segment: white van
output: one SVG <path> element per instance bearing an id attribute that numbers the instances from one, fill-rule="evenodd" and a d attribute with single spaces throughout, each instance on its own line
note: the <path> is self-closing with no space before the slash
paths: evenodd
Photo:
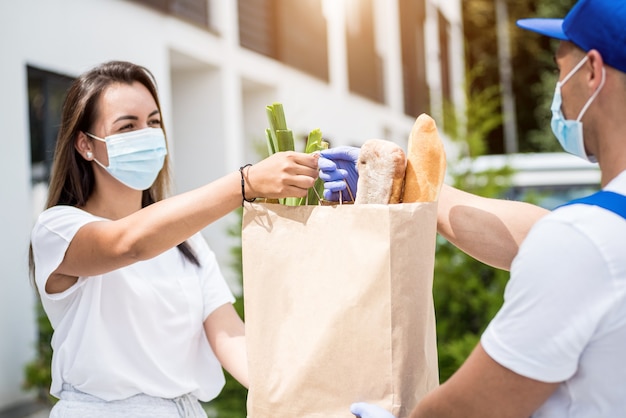
<path id="1" fill-rule="evenodd" d="M 500 155 L 488 155 L 475 158 L 471 163 L 469 174 L 510 169 L 510 176 L 502 176 L 501 183 L 507 186 L 504 198 L 532 202 L 548 209 L 552 209 L 570 200 L 589 195 L 600 189 L 600 171 L 597 164 L 587 162 L 580 158 L 564 152 L 556 153 L 527 153 Z M 499 181 L 497 176 L 494 181 Z"/>

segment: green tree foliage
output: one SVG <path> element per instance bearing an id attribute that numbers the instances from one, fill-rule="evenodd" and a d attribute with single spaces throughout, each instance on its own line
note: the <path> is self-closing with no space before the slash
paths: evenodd
<path id="1" fill-rule="evenodd" d="M 474 76 L 470 78 L 471 82 L 467 86 L 469 94 L 478 94 L 487 89 L 492 89 L 499 85 L 498 76 L 498 55 L 496 39 L 496 24 L 494 6 L 494 0 L 474 0 L 462 2 L 463 10 L 463 20 L 465 44 L 465 59 L 468 72 L 473 72 Z M 499 125 L 481 134 L 488 153 L 497 153 L 502 152 L 502 132 Z M 494 103 L 496 107 L 496 113 L 501 113 L 499 98 Z"/>
<path id="2" fill-rule="evenodd" d="M 468 256 L 439 236 L 437 242 L 433 290 L 436 312 L 440 378 L 443 383 L 459 368 L 479 341 L 480 336 L 503 302 L 504 289 L 509 277 L 508 272 L 492 268 Z M 489 42 L 488 32 L 493 30 L 493 0 L 474 0 L 464 2 L 465 21 L 475 16 L 466 31 L 486 31 L 472 36 L 479 36 L 476 43 L 471 36 L 467 38 L 469 67 L 466 86 L 467 114 L 461 120 L 466 120 L 465 130 L 458 127 L 445 130 L 463 150 L 463 157 L 470 160 L 494 149 L 489 144 L 500 130 L 502 119 L 500 112 L 497 63 L 495 59 L 495 33 Z M 523 151 L 553 151 L 558 145 L 549 128 L 550 108 L 556 78 L 553 57 L 556 41 L 517 28 L 512 30 L 512 43 L 518 47 L 513 50 L 520 138 L 528 139 L 521 147 Z M 449 162 L 448 169 L 454 180 L 454 185 L 460 189 L 486 197 L 500 197 L 508 187 L 512 172 L 509 168 L 470 175 L 469 171 L 458 170 L 454 162 Z M 533 1 L 508 2 L 512 23 L 520 17 L 563 17 L 575 0 L 554 0 L 549 2 Z M 446 115 L 446 120 L 456 119 Z M 447 107 L 447 113 L 455 110 Z"/>
<path id="3" fill-rule="evenodd" d="M 439 235 L 437 241 L 433 290 L 436 314 L 440 379 L 443 383 L 458 369 L 479 341 L 480 336 L 501 305 L 505 286 L 508 279 L 508 272 L 492 268 L 468 256 Z M 462 190 L 488 197 L 501 196 L 507 187 L 511 172 L 509 168 L 478 173 L 471 172 L 469 164 L 462 164 L 472 161 L 486 151 L 488 133 L 501 126 L 502 116 L 498 111 L 500 92 L 496 85 L 482 89 L 471 88 L 484 74 L 482 68 L 476 67 L 467 73 L 466 92 L 467 101 L 466 114 L 461 118 L 453 118 L 465 121 L 467 126 L 445 131 L 462 150 L 461 161 L 449 161 L 447 171 L 453 178 L 453 185 Z M 455 113 L 453 108 L 447 106 L 447 112 Z"/>
<path id="4" fill-rule="evenodd" d="M 516 116 L 518 127 L 519 148 L 521 152 L 555 151 L 559 149 L 558 143 L 554 139 L 549 126 L 551 115 L 549 108 L 556 80 L 553 56 L 556 42 L 546 37 L 518 28 L 515 23 L 518 19 L 530 17 L 563 17 L 575 2 L 575 0 L 523 0 L 519 1 L 507 0 L 509 16 L 509 28 L 512 56 L 513 80 L 516 108 Z M 463 5 L 463 19 L 467 67 L 471 69 L 479 66 L 483 69 L 480 77 L 475 78 L 469 88 L 474 93 L 499 84 L 499 79 L 495 8 L 495 0 L 464 0 Z M 485 137 L 487 153 L 503 153 L 503 132 L 501 126 L 488 131 Z"/>
<path id="5" fill-rule="evenodd" d="M 226 382 L 225 387 L 217 398 L 205 405 L 205 409 L 209 417 L 230 418 L 246 418 L 246 409 L 247 389 L 238 382 L 229 374 L 225 371 Z M 243 277 L 242 252 L 241 241 L 241 223 L 243 210 L 240 208 L 236 210 L 237 219 L 228 230 L 228 235 L 239 241 L 230 250 L 231 259 L 230 266 L 237 274 L 239 279 L 239 283 L 242 283 Z M 244 317 L 244 310 L 243 295 L 237 297 L 234 307 L 243 319 Z"/>
<path id="6" fill-rule="evenodd" d="M 433 290 L 437 322 L 437 340 L 439 359 L 440 378 L 443 383 L 460 367 L 476 345 L 482 333 L 502 304 L 504 290 L 509 276 L 508 272 L 493 268 L 468 256 L 442 237 L 438 236 L 437 241 Z M 488 197 L 498 197 L 506 188 L 507 182 L 494 181 L 509 178 L 511 172 L 506 168 L 498 171 L 488 171 L 470 176 L 466 173 L 461 173 L 455 177 L 454 185 L 460 189 Z"/>
<path id="7" fill-rule="evenodd" d="M 467 98 L 467 111 L 461 118 L 452 102 L 444 102 L 444 117 L 445 121 L 444 130 L 449 137 L 455 140 L 460 150 L 461 157 L 474 158 L 487 153 L 488 149 L 486 138 L 488 134 L 501 126 L 503 120 L 499 105 L 500 87 L 496 84 L 480 89 L 471 88 L 479 79 L 483 78 L 486 70 L 482 65 L 477 65 L 467 71 L 464 85 Z"/>
<path id="8" fill-rule="evenodd" d="M 557 78 L 556 66 L 554 62 L 554 53 L 559 41 L 512 26 L 512 31 L 515 35 L 512 39 L 514 50 L 513 66 L 516 70 L 514 78 L 518 121 L 518 131 L 525 140 L 520 148 L 523 151 L 561 151 L 560 147 L 550 129 L 551 112 L 550 107 Z M 519 17 L 539 17 L 562 18 L 573 5 L 576 0 L 552 0 L 548 2 L 535 0 L 529 11 L 516 9 L 523 8 L 524 2 L 511 2 L 511 26 Z"/>
<path id="9" fill-rule="evenodd" d="M 51 366 L 52 352 L 51 341 L 53 329 L 43 308 L 41 302 L 37 302 L 36 309 L 38 332 L 38 337 L 36 345 L 36 358 L 25 366 L 25 380 L 23 386 L 24 390 L 36 389 L 38 400 L 46 403 L 53 404 L 56 398 L 49 395 L 49 390 L 51 382 Z"/>

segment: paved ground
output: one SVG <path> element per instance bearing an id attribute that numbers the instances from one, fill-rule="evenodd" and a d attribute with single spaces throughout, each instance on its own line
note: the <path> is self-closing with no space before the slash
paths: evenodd
<path id="1" fill-rule="evenodd" d="M 5 410 L 0 411 L 0 418 L 48 418 L 50 413 L 50 408 L 41 404 L 33 402 L 27 402 Z"/>
<path id="2" fill-rule="evenodd" d="M 48 418 L 49 416 L 50 411 L 48 409 L 44 409 L 34 413 L 27 415 L 23 417 L 15 417 L 18 418 Z"/>

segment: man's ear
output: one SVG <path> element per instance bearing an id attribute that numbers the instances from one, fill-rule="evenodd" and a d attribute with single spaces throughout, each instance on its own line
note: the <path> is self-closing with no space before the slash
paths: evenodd
<path id="1" fill-rule="evenodd" d="M 592 91 L 596 91 L 599 87 L 602 82 L 603 78 L 604 61 L 600 53 L 596 49 L 592 49 L 586 53 L 589 58 L 589 62 L 588 62 L 591 67 L 591 72 L 588 80 L 589 86 Z"/>

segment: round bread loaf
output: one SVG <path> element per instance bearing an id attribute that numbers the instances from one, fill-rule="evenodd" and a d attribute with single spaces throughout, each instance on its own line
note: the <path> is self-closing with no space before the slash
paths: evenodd
<path id="1" fill-rule="evenodd" d="M 358 162 L 359 177 L 357 187 L 358 192 L 354 204 L 377 204 L 400 203 L 402 195 L 402 188 L 404 180 L 406 164 L 406 154 L 400 146 L 390 141 L 379 139 L 369 139 L 361 147 Z"/>

